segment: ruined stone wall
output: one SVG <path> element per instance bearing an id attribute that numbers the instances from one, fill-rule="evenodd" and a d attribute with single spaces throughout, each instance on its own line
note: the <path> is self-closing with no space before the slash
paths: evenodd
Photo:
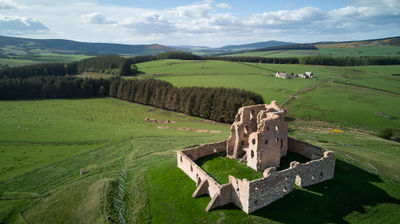
<path id="1" fill-rule="evenodd" d="M 229 184 L 221 185 L 200 167 L 194 161 L 204 156 L 212 155 L 212 154 L 225 151 L 226 146 L 226 142 L 221 142 L 197 146 L 192 148 L 179 151 L 177 155 L 177 160 L 178 167 L 184 171 L 196 184 L 197 187 L 192 197 L 196 197 L 206 194 L 210 195 L 211 200 L 207 206 L 206 211 L 225 205 L 231 202 L 247 213 L 253 212 L 283 197 L 292 191 L 295 184 L 301 187 L 312 185 L 333 178 L 335 165 L 335 158 L 334 153 L 323 149 L 289 137 L 289 150 L 304 156 L 313 160 L 303 164 L 293 161 L 288 169 L 280 171 L 273 167 L 266 169 L 263 174 L 263 178 L 251 181 L 244 179 L 242 180 L 229 175 Z"/>
<path id="2" fill-rule="evenodd" d="M 334 153 L 330 151 L 325 151 L 323 157 L 319 159 L 310 161 L 304 164 L 300 164 L 296 166 L 297 174 L 295 182 L 297 186 L 302 187 L 308 186 L 322 182 L 326 180 L 332 179 L 334 176 L 334 171 L 335 163 L 336 159 Z"/>
<path id="3" fill-rule="evenodd" d="M 177 166 L 191 178 L 196 184 L 197 188 L 195 192 L 193 193 L 193 197 L 197 197 L 202 195 L 207 194 L 211 197 L 211 201 L 206 208 L 207 211 L 216 207 L 222 206 L 231 202 L 231 195 L 232 185 L 228 184 L 221 185 L 198 165 L 194 161 L 202 157 L 225 151 L 226 149 L 226 141 L 222 141 L 224 142 L 219 142 L 210 144 L 206 144 L 183 150 L 179 151 L 177 154 Z"/>

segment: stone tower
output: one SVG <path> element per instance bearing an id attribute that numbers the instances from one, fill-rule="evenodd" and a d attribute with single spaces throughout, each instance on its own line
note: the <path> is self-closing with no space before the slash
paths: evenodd
<path id="1" fill-rule="evenodd" d="M 288 127 L 285 121 L 285 111 L 277 105 L 276 101 L 272 101 L 269 105 L 263 104 L 244 107 L 240 108 L 231 127 L 231 134 L 227 142 L 227 157 L 235 159 L 239 159 L 243 162 L 246 162 L 248 166 L 256 170 L 263 171 L 269 167 L 279 167 L 281 157 L 285 156 L 287 152 L 288 139 L 287 134 Z"/>

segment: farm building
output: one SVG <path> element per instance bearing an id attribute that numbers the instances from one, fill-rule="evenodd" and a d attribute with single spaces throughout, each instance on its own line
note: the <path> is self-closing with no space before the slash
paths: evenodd
<path id="1" fill-rule="evenodd" d="M 275 76 L 279 78 L 289 79 L 289 77 L 287 73 L 283 72 L 277 72 Z"/>
<path id="2" fill-rule="evenodd" d="M 309 78 L 313 78 L 313 72 L 306 72 L 303 74 L 297 74 L 296 77 L 304 78 L 308 79 Z"/>

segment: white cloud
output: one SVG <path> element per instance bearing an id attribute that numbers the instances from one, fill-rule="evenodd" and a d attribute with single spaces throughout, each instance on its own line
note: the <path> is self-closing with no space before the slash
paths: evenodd
<path id="1" fill-rule="evenodd" d="M 206 2 L 202 4 L 196 4 L 183 6 L 177 7 L 172 10 L 178 17 L 208 17 L 208 14 L 213 8 L 209 2 Z"/>
<path id="2" fill-rule="evenodd" d="M 31 18 L 25 17 L 16 17 L 0 16 L 0 33 L 4 35 L 8 35 L 23 34 L 30 33 L 47 32 L 50 30 L 44 25 L 40 22 Z"/>
<path id="3" fill-rule="evenodd" d="M 131 32 L 143 34 L 160 33 L 167 33 L 175 31 L 175 26 L 171 23 L 165 18 L 161 15 L 157 14 L 150 14 L 146 15 L 143 15 L 132 18 L 129 18 L 119 23 L 119 25 L 123 27 L 128 29 Z"/>
<path id="4" fill-rule="evenodd" d="M 370 38 L 400 35 L 400 0 L 351 0 L 348 6 L 327 11 L 314 7 L 305 7 L 289 10 L 266 11 L 261 13 L 245 14 L 234 9 L 227 11 L 233 7 L 229 4 L 207 0 L 165 9 L 157 9 L 125 7 L 114 4 L 103 5 L 96 0 L 61 0 L 57 1 L 37 0 L 18 0 L 18 7 L 10 10 L 2 10 L 3 17 L 0 21 L 0 32 L 6 27 L 3 23 L 12 24 L 11 18 L 16 18 L 14 23 L 21 23 L 15 27 L 30 26 L 42 31 L 51 30 L 47 35 L 44 34 L 40 37 L 65 38 L 86 41 L 114 42 L 119 41 L 126 43 L 139 43 L 184 44 L 221 45 L 274 39 L 298 42 L 308 42 L 326 40 L 336 40 L 339 34 L 347 40 L 361 37 Z M 20 27 L 19 33 L 33 33 L 34 28 L 29 28 L 25 31 Z M 27 18 L 34 18 L 38 20 L 23 20 L 17 20 L 23 15 Z M 12 0 L 0 0 L 0 5 L 5 2 L 13 4 Z M 6 29 L 11 30 L 12 26 L 8 25 Z M 5 15 L 8 19 L 5 23 Z"/>
<path id="5" fill-rule="evenodd" d="M 217 4 L 216 7 L 224 9 L 231 9 L 231 6 L 229 4 L 225 3 L 219 3 L 221 4 Z"/>
<path id="6" fill-rule="evenodd" d="M 82 16 L 83 18 L 87 20 L 87 22 L 94 24 L 114 24 L 117 22 L 106 18 L 102 13 L 94 12 L 96 13 L 87 14 Z"/>
<path id="7" fill-rule="evenodd" d="M 0 0 L 0 9 L 14 9 L 18 7 L 18 5 L 14 2 L 10 0 Z"/>

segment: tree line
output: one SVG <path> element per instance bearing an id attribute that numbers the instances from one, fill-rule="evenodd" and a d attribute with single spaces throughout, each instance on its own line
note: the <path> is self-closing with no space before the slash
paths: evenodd
<path id="1" fill-rule="evenodd" d="M 396 65 L 400 64 L 400 57 L 392 56 L 367 56 L 353 57 L 347 56 L 341 57 L 319 56 L 309 56 L 305 57 L 299 58 L 299 64 L 321 65 L 344 66 L 353 66 L 376 65 Z"/>
<path id="2" fill-rule="evenodd" d="M 66 76 L 34 76 L 36 77 L 22 78 L 4 78 L 0 79 L 0 99 L 31 99 L 44 98 L 63 98 L 86 97 L 108 96 L 111 80 L 107 79 L 88 79 Z"/>
<path id="3" fill-rule="evenodd" d="M 190 87 L 178 88 L 167 82 L 154 79 L 139 79 L 127 80 L 119 78 L 99 79 L 83 78 L 67 76 L 37 76 L 26 78 L 4 78 L 0 79 L 0 99 L 33 99 L 89 97 L 101 97 L 110 96 L 129 101 L 187 114 L 221 122 L 233 122 L 238 109 L 243 106 L 263 103 L 262 97 L 258 94 L 248 91 L 236 89 L 220 88 Z"/>
<path id="4" fill-rule="evenodd" d="M 0 69 L 0 78 L 6 77 L 11 78 L 24 78 L 38 76 L 60 76 L 80 74 L 86 72 L 94 72 L 118 76 L 129 76 L 136 75 L 140 73 L 137 68 L 136 63 L 146 62 L 147 61 L 156 60 L 156 56 L 140 56 L 129 58 L 122 57 L 117 55 L 104 55 L 81 60 L 77 62 L 67 63 L 47 63 L 12 67 Z"/>
<path id="5" fill-rule="evenodd" d="M 230 88 L 217 88 L 191 87 L 177 88 L 167 82 L 154 79 L 148 79 L 138 80 L 140 79 L 127 80 L 116 78 L 112 80 L 110 87 L 110 96 L 133 102 L 147 105 L 151 105 L 156 107 L 200 117 L 216 121 L 229 123 L 233 122 L 238 109 L 243 106 L 265 103 L 259 94 L 248 91 Z"/>

